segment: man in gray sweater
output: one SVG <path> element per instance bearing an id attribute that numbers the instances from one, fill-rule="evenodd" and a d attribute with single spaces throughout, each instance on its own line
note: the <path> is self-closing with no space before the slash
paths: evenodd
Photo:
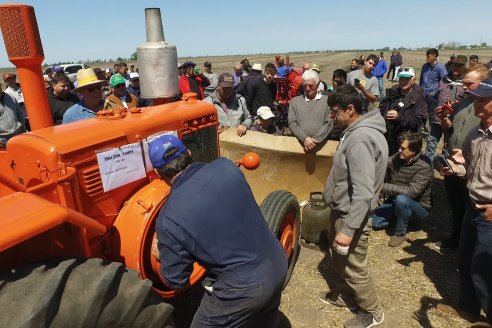
<path id="1" fill-rule="evenodd" d="M 388 157 L 388 146 L 385 138 L 386 124 L 379 111 L 374 111 L 363 114 L 362 101 L 356 89 L 350 85 L 342 85 L 327 99 L 331 110 L 331 117 L 336 125 L 344 128 L 323 195 L 324 199 L 331 209 L 331 223 L 330 235 L 332 264 L 340 281 L 336 290 L 320 295 L 321 300 L 326 303 L 348 308 L 357 315 L 345 323 L 344 327 L 373 327 L 383 322 L 384 315 L 377 297 L 371 276 L 368 271 L 367 260 L 368 239 L 371 229 L 371 216 L 377 205 L 378 197 L 384 181 Z"/>
<path id="2" fill-rule="evenodd" d="M 288 123 L 291 131 L 298 140 L 306 153 L 311 152 L 315 152 L 322 148 L 326 142 L 333 125 L 333 122 L 329 115 L 329 107 L 327 103 L 327 96 L 323 95 L 317 90 L 320 82 L 318 73 L 311 69 L 305 71 L 302 76 L 304 90 L 304 94 L 293 98 L 290 104 L 288 114 Z"/>

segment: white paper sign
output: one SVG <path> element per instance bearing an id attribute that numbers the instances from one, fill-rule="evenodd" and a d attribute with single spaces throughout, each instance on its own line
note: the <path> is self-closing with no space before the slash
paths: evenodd
<path id="1" fill-rule="evenodd" d="M 136 143 L 127 145 L 114 149 L 98 153 L 97 156 L 104 192 L 109 191 L 124 185 L 145 177 L 146 173 L 140 143 Z"/>

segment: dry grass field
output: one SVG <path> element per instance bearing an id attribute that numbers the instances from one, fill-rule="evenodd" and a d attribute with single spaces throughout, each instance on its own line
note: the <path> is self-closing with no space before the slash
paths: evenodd
<path id="1" fill-rule="evenodd" d="M 401 248 L 390 248 L 387 244 L 389 236 L 387 231 L 372 232 L 370 240 L 369 255 L 369 266 L 374 278 L 380 300 L 386 315 L 385 321 L 380 327 L 393 328 L 404 327 L 444 328 L 467 327 L 468 323 L 462 320 L 445 316 L 435 309 L 435 304 L 442 299 L 453 302 L 457 300 L 457 284 L 456 251 L 441 253 L 432 248 L 432 243 L 447 235 L 450 229 L 450 214 L 446 201 L 442 180 L 437 177 L 433 185 L 434 206 L 429 217 L 418 222 L 412 222 L 408 239 Z M 318 292 L 327 290 L 331 280 L 332 274 L 330 263 L 321 250 L 303 247 L 292 277 L 283 294 L 281 309 L 283 314 L 282 327 L 308 328 L 325 327 L 342 327 L 344 321 L 350 318 L 352 314 L 344 309 L 326 305 L 318 300 Z M 322 53 L 290 55 L 290 61 L 299 66 L 305 61 L 310 60 L 321 68 L 321 79 L 330 82 L 333 70 L 339 68 L 347 68 L 351 59 L 359 57 L 363 53 Z M 192 58 L 190 59 L 200 65 L 205 61 L 211 61 L 215 72 L 232 72 L 234 64 L 240 61 L 245 56 L 226 56 Z M 405 66 L 415 67 L 418 75 L 425 58 L 424 51 L 409 51 L 402 53 Z M 477 54 L 485 63 L 492 58 L 492 49 L 477 51 L 442 51 L 440 57 L 445 63 L 451 53 L 468 55 Z M 177 320 L 184 327 L 193 315 L 184 311 L 178 302 Z M 273 55 L 263 56 L 249 56 L 250 63 L 260 63 L 264 65 L 275 60 Z M 14 71 L 11 69 L 0 69 L 1 74 Z M 181 58 L 178 61 L 182 63 L 191 58 Z M 387 59 L 391 53 L 386 53 Z M 386 87 L 391 85 L 389 81 Z"/>

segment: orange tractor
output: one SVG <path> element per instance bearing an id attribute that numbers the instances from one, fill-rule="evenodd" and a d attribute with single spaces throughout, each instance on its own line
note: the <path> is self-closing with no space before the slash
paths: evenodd
<path id="1" fill-rule="evenodd" d="M 172 308 L 161 298 L 173 298 L 182 291 L 168 290 L 159 277 L 159 263 L 152 254 L 155 220 L 169 193 L 169 186 L 157 178 L 146 160 L 147 142 L 161 133 L 175 133 L 193 153 L 195 160 L 209 162 L 219 157 L 217 113 L 212 105 L 196 100 L 196 94 L 186 94 L 179 100 L 176 49 L 164 41 L 159 9 L 146 9 L 146 18 L 157 17 L 157 22 L 147 26 L 148 49 L 139 58 L 141 81 L 145 80 L 145 64 L 155 75 L 146 77 L 153 85 L 142 84 L 142 94 L 154 99 L 154 107 L 98 113 L 97 117 L 53 127 L 41 70 L 44 55 L 33 7 L 23 5 L 0 5 L 0 24 L 9 59 L 16 67 L 23 91 L 32 131 L 11 138 L 0 154 L 0 272 L 0 326 L 32 327 L 43 326 L 109 327 L 118 326 L 173 327 Z M 300 216 L 297 199 L 287 191 L 276 191 L 268 195 L 261 205 L 264 216 L 284 247 L 290 262 L 289 277 L 299 252 Z M 190 279 L 190 286 L 198 283 L 206 271 L 197 262 Z M 169 51 L 163 63 L 158 49 Z M 156 60 L 145 63 L 145 56 L 155 56 Z M 156 88 L 161 82 L 166 88 Z"/>

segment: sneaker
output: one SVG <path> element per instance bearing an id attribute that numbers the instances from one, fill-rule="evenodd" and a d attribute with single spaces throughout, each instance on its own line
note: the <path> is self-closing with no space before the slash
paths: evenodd
<path id="1" fill-rule="evenodd" d="M 359 307 L 357 306 L 350 307 L 346 304 L 341 295 L 342 294 L 331 292 L 332 291 L 328 292 L 321 292 L 319 295 L 319 299 L 323 302 L 330 305 L 333 305 L 344 308 L 354 313 L 358 311 Z"/>
<path id="2" fill-rule="evenodd" d="M 344 328 L 368 328 L 377 326 L 381 324 L 384 320 L 384 312 L 382 315 L 380 320 L 376 320 L 373 315 L 367 312 L 361 310 L 359 311 L 358 311 L 355 317 L 349 320 L 344 324 Z"/>
<path id="3" fill-rule="evenodd" d="M 389 241 L 388 245 L 392 247 L 398 247 L 402 245 L 406 239 L 406 233 L 405 235 L 399 236 L 395 235 L 391 236 Z"/>
<path id="4" fill-rule="evenodd" d="M 480 315 L 475 315 L 461 308 L 442 303 L 437 303 L 436 308 L 439 311 L 444 314 L 462 318 L 462 319 L 466 320 L 470 322 L 475 322 L 479 320 L 480 320 Z"/>
<path id="5" fill-rule="evenodd" d="M 437 242 L 433 244 L 433 248 L 439 251 L 443 250 L 447 250 L 454 249 L 458 247 L 458 241 L 456 241 L 453 239 L 449 238 L 439 242 Z"/>

